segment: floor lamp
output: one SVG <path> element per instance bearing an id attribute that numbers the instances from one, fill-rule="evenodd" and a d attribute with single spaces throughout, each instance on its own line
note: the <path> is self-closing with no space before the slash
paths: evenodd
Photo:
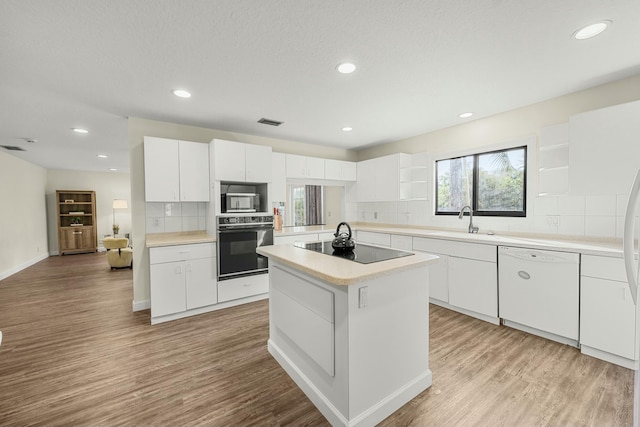
<path id="1" fill-rule="evenodd" d="M 123 199 L 115 199 L 114 198 L 112 208 L 113 206 L 113 233 L 114 237 L 118 234 L 119 230 L 119 225 L 116 223 L 115 218 L 115 213 L 116 209 L 127 209 L 128 207 L 127 201 Z"/>

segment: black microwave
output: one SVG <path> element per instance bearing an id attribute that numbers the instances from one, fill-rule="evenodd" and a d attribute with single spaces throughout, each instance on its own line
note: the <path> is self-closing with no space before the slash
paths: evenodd
<path id="1" fill-rule="evenodd" d="M 243 213 L 260 212 L 260 198 L 259 194 L 253 193 L 225 193 L 221 195 L 221 213 Z"/>

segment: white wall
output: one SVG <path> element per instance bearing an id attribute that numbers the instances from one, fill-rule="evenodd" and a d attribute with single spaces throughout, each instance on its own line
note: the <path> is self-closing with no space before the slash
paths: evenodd
<path id="1" fill-rule="evenodd" d="M 582 238 L 621 239 L 623 212 L 627 194 L 569 196 L 571 188 L 568 195 L 537 196 L 537 146 L 539 142 L 541 129 L 567 122 L 572 115 L 640 99 L 640 75 L 563 96 L 489 117 L 475 120 L 460 125 L 395 142 L 358 151 L 358 161 L 399 152 L 412 153 L 427 152 L 432 160 L 458 155 L 484 151 L 488 148 L 504 146 L 532 138 L 534 144 L 529 148 L 527 218 L 500 218 L 480 217 L 474 218 L 474 225 L 480 226 L 480 231 L 515 232 L 554 235 Z M 441 227 L 464 230 L 468 222 L 452 217 L 434 216 L 434 183 L 430 182 L 431 190 L 429 200 L 421 201 L 395 202 L 357 203 L 355 211 L 349 209 L 349 220 L 410 225 Z M 353 192 L 348 192 L 348 206 L 353 206 Z M 433 170 L 430 176 L 433 181 Z"/>
<path id="2" fill-rule="evenodd" d="M 131 233 L 132 228 L 131 213 L 130 180 L 130 175 L 126 173 L 110 172 L 91 172 L 60 170 L 48 170 L 46 190 L 47 208 L 48 213 L 47 218 L 49 241 L 49 251 L 53 254 L 58 254 L 58 243 L 55 195 L 56 190 L 80 190 L 95 191 L 96 197 L 96 212 L 98 247 L 102 246 L 102 238 L 106 235 L 111 235 L 114 213 L 112 206 L 113 199 L 126 199 L 129 209 L 119 209 L 115 211 L 115 219 L 120 228 L 119 234 Z"/>
<path id="3" fill-rule="evenodd" d="M 9 276 L 47 257 L 47 234 L 45 192 L 47 177 L 46 169 L 0 151 L 0 200 L 2 200 L 2 209 L 0 209 L 0 280 Z"/>
<path id="4" fill-rule="evenodd" d="M 345 220 L 344 211 L 345 187 L 339 186 L 332 186 L 328 185 L 324 187 L 324 220 L 327 225 L 332 226 L 336 226 L 341 222 Z"/>

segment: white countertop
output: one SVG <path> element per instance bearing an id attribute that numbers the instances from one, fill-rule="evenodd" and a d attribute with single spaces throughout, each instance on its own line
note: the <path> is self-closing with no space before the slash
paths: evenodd
<path id="1" fill-rule="evenodd" d="M 264 246 L 257 248 L 258 253 L 305 273 L 334 285 L 350 285 L 403 270 L 431 264 L 437 262 L 438 256 L 423 253 L 419 253 L 409 256 L 367 264 L 363 264 L 297 247 L 292 244 Z"/>
<path id="2" fill-rule="evenodd" d="M 501 234 L 489 235 L 485 233 L 472 234 L 462 231 L 455 231 L 433 228 L 414 228 L 398 225 L 382 225 L 366 223 L 350 223 L 353 230 L 365 231 L 439 239 L 482 244 L 501 245 L 544 250 L 551 250 L 612 257 L 622 257 L 622 243 L 620 239 L 589 239 L 573 238 L 566 236 L 558 239 L 534 234 L 519 234 L 515 235 Z M 285 227 L 280 231 L 274 232 L 274 237 L 308 233 L 335 232 L 335 226 L 309 226 L 305 227 Z"/>
<path id="3" fill-rule="evenodd" d="M 185 232 L 163 233 L 154 233 L 146 234 L 146 247 L 150 248 L 153 247 L 157 247 L 179 245 L 188 244 L 207 243 L 216 242 L 216 237 L 207 233 L 204 231 L 196 231 L 194 232 Z"/>

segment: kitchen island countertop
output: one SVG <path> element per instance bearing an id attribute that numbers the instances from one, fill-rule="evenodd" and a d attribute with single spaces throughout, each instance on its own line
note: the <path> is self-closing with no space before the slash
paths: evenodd
<path id="1" fill-rule="evenodd" d="M 438 256 L 424 253 L 417 253 L 413 255 L 369 264 L 364 264 L 312 251 L 289 244 L 284 245 L 264 246 L 257 248 L 258 253 L 301 271 L 305 273 L 334 285 L 350 285 L 404 270 L 432 264 L 437 262 Z"/>

